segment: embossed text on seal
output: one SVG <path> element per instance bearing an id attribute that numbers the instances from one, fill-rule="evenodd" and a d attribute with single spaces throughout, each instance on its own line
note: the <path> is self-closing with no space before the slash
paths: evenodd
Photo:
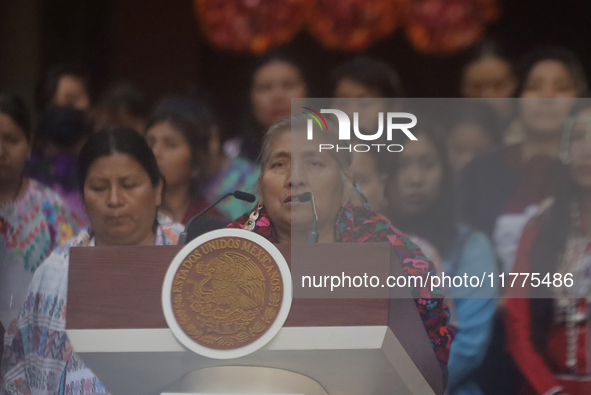
<path id="1" fill-rule="evenodd" d="M 281 273 L 276 261 L 265 249 L 253 241 L 235 237 L 218 237 L 202 244 L 189 253 L 182 262 L 174 275 L 171 291 L 172 311 L 182 331 L 195 342 L 208 348 L 222 350 L 238 348 L 252 343 L 261 337 L 271 326 L 277 317 L 282 303 L 284 286 Z"/>

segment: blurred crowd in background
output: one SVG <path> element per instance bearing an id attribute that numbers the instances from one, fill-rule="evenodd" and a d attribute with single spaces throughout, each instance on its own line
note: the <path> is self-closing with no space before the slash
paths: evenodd
<path id="1" fill-rule="evenodd" d="M 466 51 L 465 61 L 456 71 L 461 78 L 457 90 L 466 100 L 445 121 L 421 119 L 413 131 L 418 141 L 399 141 L 405 147 L 399 154 L 354 153 L 351 170 L 366 205 L 388 217 L 395 227 L 412 236 L 440 271 L 455 275 L 528 271 L 535 264 L 549 272 L 570 271 L 591 282 L 589 222 L 591 218 L 591 102 L 583 99 L 589 94 L 587 76 L 579 55 L 561 47 L 535 48 L 510 57 L 497 42 L 484 38 Z M 239 114 L 231 121 L 208 90 L 190 83 L 159 98 L 126 80 L 97 86 L 93 70 L 80 62 L 53 63 L 38 74 L 33 106 L 0 85 L 0 253 L 0 324 L 6 329 L 18 313 L 33 274 L 54 248 L 64 244 L 89 224 L 76 164 L 82 147 L 95 132 L 115 127 L 127 128 L 142 136 L 153 152 L 166 184 L 157 217 L 161 223 L 187 223 L 189 219 L 226 193 L 238 190 L 255 193 L 260 171 L 259 155 L 265 131 L 292 112 L 291 99 L 313 97 L 318 90 L 309 83 L 309 58 L 285 48 L 277 48 L 260 55 L 248 75 L 249 99 L 241 101 Z M 448 295 L 456 337 L 450 350 L 448 390 L 450 394 L 588 394 L 591 347 L 587 335 L 591 295 L 588 285 L 572 290 L 556 287 L 556 293 L 540 299 L 503 299 L 501 294 L 485 298 L 471 298 L 469 294 Z M 382 98 L 407 98 L 407 86 L 418 83 L 405 81 L 394 65 L 374 56 L 356 55 L 339 64 L 331 64 L 324 85 L 330 87 L 327 97 L 356 99 L 360 109 L 370 114 L 384 111 Z M 224 225 L 253 209 L 255 204 L 227 199 L 207 214 L 212 226 Z M 374 117 L 361 117 L 363 130 L 375 131 Z"/>

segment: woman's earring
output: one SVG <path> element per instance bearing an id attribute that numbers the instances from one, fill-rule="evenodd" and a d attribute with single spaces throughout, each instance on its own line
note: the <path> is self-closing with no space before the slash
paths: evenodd
<path id="1" fill-rule="evenodd" d="M 244 229 L 248 231 L 252 231 L 254 228 L 260 212 L 263 207 L 263 206 L 260 202 L 250 215 L 248 220 L 245 224 Z"/>

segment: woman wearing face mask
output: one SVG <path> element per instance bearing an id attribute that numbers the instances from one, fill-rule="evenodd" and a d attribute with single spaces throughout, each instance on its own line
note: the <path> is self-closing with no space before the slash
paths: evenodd
<path id="1" fill-rule="evenodd" d="M 387 190 L 389 218 L 404 232 L 422 237 L 434 244 L 442 257 L 442 271 L 449 276 L 475 276 L 482 277 L 483 273 L 496 275 L 497 267 L 493 249 L 487 237 L 483 234 L 472 230 L 465 225 L 457 226 L 455 219 L 453 197 L 453 184 L 447 163 L 442 132 L 423 121 L 422 126 L 412 129 L 418 141 L 404 141 L 404 151 L 396 154 L 387 183 Z M 483 361 L 489 343 L 496 303 L 494 290 L 466 289 L 455 288 L 449 290 L 449 296 L 453 298 L 455 308 L 452 313 L 452 324 L 457 330 L 455 339 L 451 346 L 449 364 L 449 394 L 480 394 L 481 392 L 473 377 L 474 372 Z"/>
<path id="2" fill-rule="evenodd" d="M 556 286 L 526 287 L 523 293 L 507 300 L 507 341 L 509 351 L 526 380 L 521 393 L 526 394 L 560 394 L 581 395 L 591 393 L 591 382 L 588 378 L 591 370 L 588 363 L 591 352 L 588 335 L 591 297 L 591 245 L 590 240 L 591 204 L 591 101 L 584 99 L 573 106 L 572 117 L 565 129 L 561 150 L 558 182 L 553 198 L 525 227 L 518 250 L 515 271 L 526 273 L 539 273 L 541 281 L 549 273 L 550 282 L 554 280 L 556 273 L 571 275 L 574 280 L 572 286 L 556 283 Z"/>
<path id="3" fill-rule="evenodd" d="M 90 123 L 83 111 L 64 106 L 51 106 L 41 113 L 34 146 L 27 167 L 27 172 L 29 176 L 49 186 L 61 195 L 64 200 L 81 220 L 85 224 L 87 224 L 87 218 L 83 209 L 75 172 L 78 153 L 91 131 Z"/>
<path id="4" fill-rule="evenodd" d="M 25 165 L 31 150 L 32 134 L 28 112 L 23 102 L 14 95 L 0 94 L 0 321 L 6 328 L 16 316 L 26 296 L 26 289 L 35 271 L 54 249 L 62 245 L 79 232 L 80 225 L 58 194 L 42 184 L 25 176 Z"/>
<path id="5" fill-rule="evenodd" d="M 251 111 L 244 135 L 228 141 L 224 144 L 224 150 L 231 159 L 240 156 L 252 162 L 257 162 L 264 133 L 271 126 L 283 118 L 291 114 L 291 98 L 303 98 L 307 96 L 307 88 L 303 71 L 293 57 L 284 52 L 276 51 L 266 55 L 260 60 L 253 73 L 250 89 L 250 103 Z"/>
<path id="6" fill-rule="evenodd" d="M 171 245 L 177 243 L 182 226 L 177 224 L 163 225 L 156 221 L 158 208 L 160 204 L 164 181 L 159 171 L 155 157 L 142 136 L 130 129 L 116 128 L 94 134 L 81 151 L 77 172 L 81 195 L 90 223 L 89 229 L 63 247 L 53 252 L 37 271 L 29 286 L 28 295 L 17 319 L 7 328 L 2 366 L 4 375 L 1 389 L 9 394 L 27 393 L 38 394 L 52 394 L 71 393 L 76 388 L 78 393 L 85 395 L 107 393 L 101 383 L 73 352 L 65 331 L 69 250 L 70 246 L 130 246 Z M 41 308 L 44 303 L 50 303 L 51 309 Z M 44 342 L 46 338 L 60 339 L 54 342 Z M 38 372 L 33 376 L 29 375 L 31 371 Z"/>
<path id="7" fill-rule="evenodd" d="M 86 111 L 90 109 L 92 102 L 92 98 L 90 86 L 90 76 L 87 70 L 83 66 L 76 64 L 60 64 L 54 66 L 48 70 L 38 84 L 35 98 L 37 111 L 41 112 L 50 106 L 65 106 L 74 108 L 82 111 Z"/>
<path id="8" fill-rule="evenodd" d="M 298 115 L 283 120 L 271 127 L 265 136 L 261 156 L 262 171 L 260 177 L 261 197 L 254 211 L 237 219 L 229 227 L 247 229 L 263 236 L 273 242 L 292 243 L 307 242 L 312 224 L 312 210 L 309 203 L 299 203 L 298 196 L 309 191 L 314 197 L 318 215 L 319 243 L 388 241 L 392 243 L 401 259 L 403 273 L 417 270 L 424 276 L 433 271 L 433 266 L 407 237 L 395 229 L 385 217 L 350 203 L 352 191 L 350 172 L 351 157 L 349 152 L 318 152 L 318 143 L 336 143 L 336 136 L 326 131 L 314 130 L 315 139 L 309 141 L 306 137 L 307 116 Z M 453 334 L 446 326 L 448 310 L 444 304 L 439 289 L 432 293 L 427 289 L 414 289 L 413 294 L 436 356 L 443 368 L 447 362 L 449 347 Z M 427 304 L 423 298 L 431 299 Z"/>

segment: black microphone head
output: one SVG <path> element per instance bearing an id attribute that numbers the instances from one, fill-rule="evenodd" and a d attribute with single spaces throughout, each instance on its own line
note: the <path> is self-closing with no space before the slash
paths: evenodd
<path id="1" fill-rule="evenodd" d="M 298 197 L 299 201 L 303 203 L 303 202 L 307 202 L 311 200 L 312 199 L 312 195 L 310 192 L 306 192 L 302 194 Z"/>
<path id="2" fill-rule="evenodd" d="M 240 200 L 242 200 L 250 203 L 255 202 L 256 198 L 255 195 L 248 193 L 242 191 L 236 190 L 233 194 L 234 197 Z"/>

